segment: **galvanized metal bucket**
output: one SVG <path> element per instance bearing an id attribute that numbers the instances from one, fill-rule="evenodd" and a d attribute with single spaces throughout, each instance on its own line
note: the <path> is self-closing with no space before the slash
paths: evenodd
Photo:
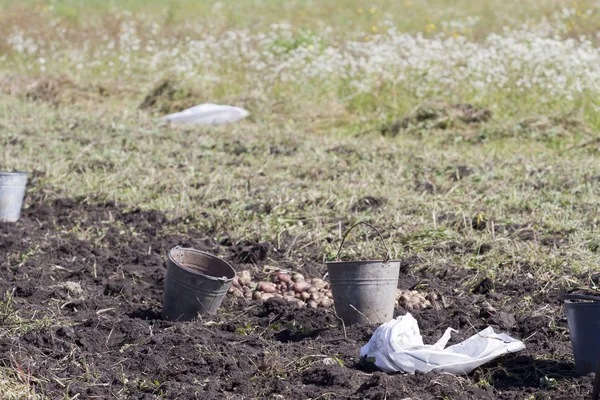
<path id="1" fill-rule="evenodd" d="M 235 270 L 225 261 L 209 253 L 189 248 L 182 248 L 178 246 L 168 251 L 167 271 L 161 316 L 164 320 L 187 321 L 195 319 L 198 315 L 215 314 L 220 306 L 236 274 Z"/>
<path id="2" fill-rule="evenodd" d="M 19 220 L 23 202 L 27 180 L 27 173 L 19 172 L 0 172 L 0 221 L 9 222 L 15 222 Z"/>
<path id="3" fill-rule="evenodd" d="M 336 262 L 326 262 L 336 313 L 343 320 L 345 325 L 360 323 L 378 324 L 390 321 L 393 317 L 396 294 L 399 276 L 400 262 L 390 260 L 391 256 L 384 239 L 380 232 L 370 224 L 361 222 L 354 225 L 345 233 L 336 256 Z M 350 261 L 351 262 L 339 261 L 339 256 L 346 237 L 353 228 L 360 224 L 364 224 L 375 230 L 379 236 L 386 250 L 386 257 L 382 260 Z"/>
<path id="4" fill-rule="evenodd" d="M 595 296 L 576 294 L 569 294 L 562 297 L 564 304 L 564 308 L 567 319 L 572 347 L 575 361 L 576 371 L 577 375 L 584 375 L 596 371 L 598 366 L 600 350 L 600 296 Z"/>

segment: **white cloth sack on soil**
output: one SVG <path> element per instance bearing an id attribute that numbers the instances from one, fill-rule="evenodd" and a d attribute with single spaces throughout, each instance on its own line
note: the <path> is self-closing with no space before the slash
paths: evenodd
<path id="1" fill-rule="evenodd" d="M 466 375 L 479 366 L 503 354 L 523 350 L 526 346 L 521 342 L 505 334 L 496 334 L 491 326 L 458 344 L 445 348 L 451 336 L 452 328 L 448 328 L 439 340 L 433 345 L 424 345 L 416 319 L 409 312 L 378 327 L 369 342 L 361 348 L 360 356 L 375 357 L 375 365 L 386 372 L 393 372 L 402 371 L 407 373 L 422 372 L 443 372 L 458 375 Z"/>
<path id="2" fill-rule="evenodd" d="M 207 103 L 195 106 L 179 112 L 162 117 L 162 119 L 176 123 L 184 123 L 200 125 L 221 125 L 236 122 L 244 118 L 249 115 L 248 111 L 242 108 L 228 105 L 220 105 Z"/>

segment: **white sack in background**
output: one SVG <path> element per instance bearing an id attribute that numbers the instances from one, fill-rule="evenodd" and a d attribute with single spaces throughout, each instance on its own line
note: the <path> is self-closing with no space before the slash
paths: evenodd
<path id="1" fill-rule="evenodd" d="M 459 375 L 466 375 L 479 366 L 506 353 L 517 352 L 526 348 L 523 343 L 505 334 L 496 334 L 493 329 L 489 327 L 458 344 L 445 348 L 453 329 L 449 327 L 439 340 L 433 345 L 424 345 L 416 319 L 408 313 L 378 327 L 367 344 L 361 348 L 360 356 L 375 357 L 375 365 L 386 372 L 393 372 L 402 371 L 407 373 L 422 372 L 444 372 Z"/>
<path id="2" fill-rule="evenodd" d="M 162 119 L 176 123 L 184 123 L 200 125 L 221 125 L 236 122 L 244 118 L 249 115 L 248 111 L 242 108 L 228 105 L 220 105 L 207 103 L 192 107 L 177 113 L 170 114 L 166 116 L 162 117 Z"/>

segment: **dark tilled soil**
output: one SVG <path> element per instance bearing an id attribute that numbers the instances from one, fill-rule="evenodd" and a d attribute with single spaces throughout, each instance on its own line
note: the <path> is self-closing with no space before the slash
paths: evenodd
<path id="1" fill-rule="evenodd" d="M 48 398 L 64 398 L 64 393 L 83 399 L 133 398 L 214 399 L 276 398 L 281 399 L 582 399 L 590 397 L 592 376 L 575 377 L 566 323 L 556 293 L 539 294 L 539 283 L 524 275 L 505 280 L 473 279 L 476 274 L 460 268 L 431 271 L 414 255 L 403 260 L 400 288 L 429 287 L 441 296 L 433 308 L 414 312 L 426 342 L 435 341 L 448 325 L 460 330 L 452 339 L 457 342 L 491 324 L 526 342 L 527 349 L 485 365 L 466 377 L 425 374 L 408 375 L 377 372 L 368 362 L 359 360 L 359 350 L 369 339 L 375 327 L 362 325 L 345 327 L 330 310 L 300 309 L 272 300 L 262 303 L 226 299 L 218 315 L 190 323 L 171 323 L 159 319 L 165 272 L 164 254 L 175 245 L 189 246 L 220 254 L 238 269 L 258 269 L 267 262 L 293 268 L 293 263 L 269 244 L 227 238 L 218 242 L 199 231 L 168 235 L 166 228 L 174 226 L 161 212 L 138 211 L 126 212 L 112 204 L 92 205 L 67 199 L 45 200 L 39 196 L 27 200 L 29 205 L 18 224 L 0 224 L 0 290 L 6 294 L 0 317 L 0 358 L 3 364 L 24 376 Z M 314 277 L 324 272 L 315 255 L 302 254 L 305 275 Z M 524 309 L 514 301 L 530 295 L 529 306 Z M 395 315 L 403 315 L 407 310 L 398 308 Z M 35 324 L 26 323 L 30 318 L 41 321 Z"/>

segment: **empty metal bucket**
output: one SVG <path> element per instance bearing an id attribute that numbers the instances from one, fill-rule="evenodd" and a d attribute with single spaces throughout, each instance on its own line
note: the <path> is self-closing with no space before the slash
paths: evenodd
<path id="1" fill-rule="evenodd" d="M 567 319 L 576 368 L 577 375 L 584 375 L 596 371 L 600 349 L 600 297 L 575 294 L 572 294 L 563 296 L 564 304 L 564 308 Z"/>
<path id="2" fill-rule="evenodd" d="M 9 222 L 15 222 L 19 219 L 23 202 L 27 180 L 27 174 L 22 172 L 0 172 L 0 221 Z"/>
<path id="3" fill-rule="evenodd" d="M 361 222 L 352 226 L 346 233 L 343 238 L 336 256 L 337 260 L 347 235 L 356 225 L 363 224 L 369 226 L 377 232 L 385 247 L 387 252 L 384 260 L 353 261 L 349 262 L 338 261 L 326 263 L 336 312 L 339 317 L 343 320 L 345 325 L 360 323 L 378 324 L 387 322 L 393 319 L 395 300 L 399 276 L 400 261 L 390 261 L 390 254 L 382 236 L 377 229 L 366 223 Z"/>
<path id="4" fill-rule="evenodd" d="M 199 315 L 216 313 L 236 275 L 235 270 L 225 261 L 211 254 L 198 250 L 187 248 L 175 247 L 168 252 L 167 271 L 161 317 L 166 320 L 187 321 L 194 319 Z"/>

